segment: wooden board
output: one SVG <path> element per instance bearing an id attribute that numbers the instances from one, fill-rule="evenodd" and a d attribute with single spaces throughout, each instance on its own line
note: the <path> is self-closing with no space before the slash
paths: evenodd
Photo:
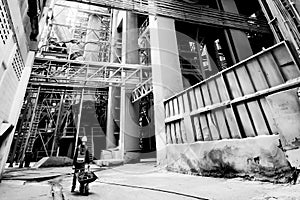
<path id="1" fill-rule="evenodd" d="M 232 71 L 225 73 L 225 76 L 229 85 L 229 89 L 228 87 L 230 93 L 233 98 L 241 97 L 242 95 L 242 93 L 239 86 L 235 75 L 233 71 Z"/>
<path id="2" fill-rule="evenodd" d="M 279 72 L 278 66 L 275 61 L 271 54 L 272 53 L 268 53 L 263 56 L 259 56 L 258 58 L 263 70 L 269 85 L 270 86 L 276 86 L 281 84 L 285 82 L 282 76 L 280 70 Z"/>
<path id="3" fill-rule="evenodd" d="M 236 73 L 239 80 L 239 81 L 243 95 L 251 94 L 255 92 L 254 86 L 253 85 L 249 76 L 246 68 L 245 65 L 243 65 L 236 68 Z"/>
<path id="4" fill-rule="evenodd" d="M 218 91 L 215 80 L 213 79 L 209 81 L 208 82 L 208 86 L 212 102 L 212 104 L 219 103 L 221 102 L 219 96 Z"/>
<path id="5" fill-rule="evenodd" d="M 205 106 L 211 105 L 210 95 L 208 89 L 207 84 L 201 84 L 201 88 L 203 96 Z"/>
<path id="6" fill-rule="evenodd" d="M 170 116 L 169 114 L 170 117 L 174 116 L 174 111 L 173 100 L 170 100 L 169 103 L 169 110 Z"/>
<path id="7" fill-rule="evenodd" d="M 170 133 L 171 137 L 172 143 L 175 144 L 177 143 L 176 134 L 175 123 L 174 122 L 170 124 L 171 128 L 171 135 Z"/>
<path id="8" fill-rule="evenodd" d="M 168 124 L 165 126 L 166 130 L 166 138 L 167 144 L 172 144 L 171 129 L 171 124 Z"/>
<path id="9" fill-rule="evenodd" d="M 271 131 L 270 135 L 271 134 L 279 133 L 279 131 L 276 123 L 272 114 L 271 108 L 270 107 L 266 99 L 264 98 L 262 98 L 259 100 L 262 106 L 264 114 L 265 114 L 268 121 L 269 126 L 271 130 Z"/>
<path id="10" fill-rule="evenodd" d="M 197 105 L 197 108 L 201 108 L 205 106 L 204 105 L 202 94 L 200 90 L 201 89 L 200 86 L 197 86 L 194 88 Z"/>
<path id="11" fill-rule="evenodd" d="M 184 93 L 183 96 L 183 104 L 184 112 L 190 112 L 191 110 L 191 105 L 189 101 L 189 98 L 188 93 Z"/>
<path id="12" fill-rule="evenodd" d="M 211 141 L 212 139 L 210 132 L 209 127 L 206 116 L 205 114 L 201 114 L 200 117 L 200 122 L 203 136 L 203 140 L 206 141 Z"/>
<path id="13" fill-rule="evenodd" d="M 184 121 L 185 120 L 180 120 L 180 123 L 181 135 L 183 142 L 183 143 L 187 143 L 188 142 L 186 132 Z"/>
<path id="14" fill-rule="evenodd" d="M 289 64 L 286 65 L 282 66 L 281 65 L 281 70 L 286 81 L 294 79 L 299 77 L 300 76 L 300 72 L 297 66 L 293 63 Z"/>
<path id="15" fill-rule="evenodd" d="M 249 110 L 251 114 L 253 122 L 254 123 L 257 135 L 269 135 L 269 132 L 266 123 L 269 123 L 265 121 L 259 106 L 257 101 L 251 101 L 253 102 L 248 102 L 247 104 L 249 108 Z"/>
<path id="16" fill-rule="evenodd" d="M 210 131 L 212 139 L 213 140 L 217 140 L 221 139 L 220 136 L 218 125 L 214 114 L 210 112 L 208 114 L 207 112 L 207 117 Z"/>
<path id="17" fill-rule="evenodd" d="M 184 108 L 183 99 L 183 95 L 181 95 L 177 97 L 179 110 L 179 113 L 182 114 L 184 113 Z"/>
<path id="18" fill-rule="evenodd" d="M 189 97 L 191 104 L 191 108 L 192 110 L 196 110 L 197 108 L 197 106 L 195 96 L 194 90 L 193 89 L 188 91 Z"/>
<path id="19" fill-rule="evenodd" d="M 236 119 L 234 115 L 231 107 L 229 108 L 225 108 L 224 110 L 225 114 L 228 124 L 228 125 L 230 129 L 230 133 L 232 138 L 241 138 L 241 135 L 239 130 L 238 127 Z"/>
<path id="20" fill-rule="evenodd" d="M 254 87 L 256 91 L 263 90 L 269 88 L 266 78 L 257 60 L 256 61 L 255 59 L 250 62 L 247 63 L 247 65 L 248 71 L 253 81 Z"/>
<path id="21" fill-rule="evenodd" d="M 177 121 L 175 124 L 175 130 L 177 131 L 175 131 L 177 142 L 178 143 L 180 144 L 183 143 L 182 137 L 181 134 L 180 121 Z"/>
<path id="22" fill-rule="evenodd" d="M 166 118 L 170 117 L 170 112 L 169 105 L 169 101 L 165 103 L 165 116 Z"/>
<path id="23" fill-rule="evenodd" d="M 173 101 L 174 111 L 174 115 L 178 115 L 179 113 L 179 109 L 178 102 L 177 98 L 174 98 Z"/>
<path id="24" fill-rule="evenodd" d="M 254 129 L 254 127 L 252 125 L 250 117 L 246 108 L 245 104 L 242 104 L 244 103 L 236 105 L 236 106 L 238 113 L 239 117 L 241 120 L 243 130 L 247 137 L 252 137 L 256 136 Z"/>
<path id="25" fill-rule="evenodd" d="M 203 141 L 202 130 L 201 131 L 201 126 L 199 122 L 199 116 L 195 116 L 191 119 L 193 119 L 194 133 L 194 134 L 196 141 Z"/>
<path id="26" fill-rule="evenodd" d="M 216 82 L 219 93 L 221 99 L 221 103 L 222 102 L 229 100 L 229 95 L 226 88 L 223 78 L 223 77 L 220 76 L 216 78 Z"/>
<path id="27" fill-rule="evenodd" d="M 219 109 L 215 111 L 216 120 L 220 131 L 221 139 L 227 139 L 231 138 L 230 135 L 230 134 L 227 127 L 227 123 L 224 115 L 225 113 L 224 114 L 224 109 Z"/>
<path id="28" fill-rule="evenodd" d="M 283 75 L 286 81 L 289 80 L 296 78 L 300 76 L 300 72 L 299 68 L 293 59 L 290 53 L 286 48 L 281 47 L 281 48 L 274 49 L 272 53 L 273 56 L 276 60 L 281 69 Z"/>

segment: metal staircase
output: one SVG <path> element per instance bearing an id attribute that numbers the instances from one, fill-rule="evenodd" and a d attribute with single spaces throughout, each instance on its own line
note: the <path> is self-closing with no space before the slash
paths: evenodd
<path id="1" fill-rule="evenodd" d="M 294 3 L 289 0 L 274 0 L 274 4 L 275 4 L 283 20 L 288 31 L 288 33 L 291 37 L 291 41 L 294 45 L 299 55 L 300 53 L 300 17 L 297 11 L 294 6 Z"/>
<path id="2" fill-rule="evenodd" d="M 299 14 L 296 9 L 295 7 L 295 3 L 290 0 L 281 0 L 282 5 L 283 5 L 288 13 L 292 19 L 296 26 L 298 31 L 300 32 L 300 18 Z"/>

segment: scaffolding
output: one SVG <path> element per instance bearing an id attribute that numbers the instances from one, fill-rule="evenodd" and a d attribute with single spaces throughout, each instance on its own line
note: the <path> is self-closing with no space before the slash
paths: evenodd
<path id="1" fill-rule="evenodd" d="M 94 157 L 95 151 L 94 137 L 100 137 L 106 129 L 106 122 L 108 91 L 108 86 L 125 87 L 134 91 L 142 87 L 151 85 L 151 65 L 147 64 L 123 64 L 110 62 L 111 48 L 111 14 L 110 9 L 58 0 L 53 2 L 50 7 L 33 66 L 17 129 L 16 129 L 14 141 L 10 155 L 10 163 L 18 162 L 20 167 L 27 166 L 26 160 L 38 160 L 42 157 L 62 155 L 72 157 L 74 148 L 70 146 L 66 149 L 60 149 L 65 147 L 64 140 L 71 140 L 76 146 L 79 137 L 87 134 L 82 124 L 92 121 L 91 134 L 87 144 Z M 80 118 L 92 109 L 92 119 Z"/>

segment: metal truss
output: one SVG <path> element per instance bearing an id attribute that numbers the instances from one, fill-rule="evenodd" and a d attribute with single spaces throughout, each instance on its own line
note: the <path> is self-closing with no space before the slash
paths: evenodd
<path id="1" fill-rule="evenodd" d="M 40 58 L 36 57 L 33 67 L 30 79 L 30 84 L 54 86 L 79 87 L 89 87 L 93 88 L 106 87 L 110 85 L 119 86 L 129 85 L 133 86 L 143 82 L 148 79 L 151 75 L 151 67 L 142 65 L 132 64 L 107 63 L 101 62 L 73 61 L 60 59 Z"/>
<path id="2" fill-rule="evenodd" d="M 169 18 L 173 18 L 177 20 L 200 24 L 201 25 L 208 25 L 212 26 L 225 27 L 234 29 L 238 29 L 246 31 L 252 31 L 264 33 L 270 33 L 268 24 L 264 21 L 259 20 L 255 19 L 245 16 L 233 13 L 221 11 L 203 6 L 197 5 L 193 5 L 177 0 L 137 0 L 72 0 L 66 0 L 69 1 L 88 4 L 111 8 L 115 9 L 126 10 L 141 14 L 146 14 L 164 16 Z"/>
<path id="3" fill-rule="evenodd" d="M 149 78 L 149 79 L 142 83 L 137 86 L 132 92 L 132 97 L 131 101 L 132 103 L 136 102 L 149 94 L 153 91 L 153 89 L 152 78 Z"/>

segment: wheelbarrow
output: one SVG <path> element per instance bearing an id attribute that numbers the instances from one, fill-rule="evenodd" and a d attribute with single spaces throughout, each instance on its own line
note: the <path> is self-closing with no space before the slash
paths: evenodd
<path id="1" fill-rule="evenodd" d="M 94 172 L 90 171 L 90 167 L 88 167 L 87 171 L 83 171 L 79 172 L 78 177 L 77 176 L 78 180 L 78 181 L 80 184 L 79 190 L 80 194 L 84 195 L 88 195 L 89 193 L 89 183 L 93 182 L 98 178 L 95 174 Z"/>

